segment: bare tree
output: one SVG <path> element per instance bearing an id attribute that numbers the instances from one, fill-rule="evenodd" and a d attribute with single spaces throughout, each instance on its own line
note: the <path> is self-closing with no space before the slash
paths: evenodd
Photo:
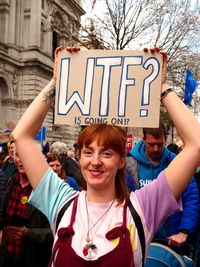
<path id="1" fill-rule="evenodd" d="M 99 0 L 105 8 L 102 10 L 101 15 L 95 14 L 93 17 L 93 24 L 95 31 L 95 37 L 101 41 L 99 42 L 104 42 L 104 46 L 110 49 L 136 49 L 144 47 L 145 45 L 152 46 L 159 46 L 167 52 L 169 56 L 169 61 L 172 68 L 176 65 L 178 61 L 182 61 L 188 53 L 194 53 L 198 52 L 200 41 L 199 37 L 200 31 L 200 6 L 199 1 L 183 0 L 160 0 L 156 1 L 148 0 Z M 85 28 L 82 23 L 82 29 L 81 33 L 85 32 L 87 37 L 86 26 Z"/>
<path id="2" fill-rule="evenodd" d="M 186 49 L 190 48 L 197 49 L 194 47 L 199 45 L 199 40 L 198 36 L 200 28 L 199 29 L 200 6 L 198 0 L 196 2 L 189 0 L 160 0 L 156 1 L 150 0 L 99 0 L 102 6 L 102 10 L 98 16 L 100 10 L 97 10 L 98 13 L 94 13 L 93 22 L 96 32 L 96 37 L 103 41 L 109 49 L 128 49 L 141 48 L 141 46 L 147 45 L 160 46 L 168 52 L 171 58 L 176 57 L 180 47 Z M 83 32 L 86 27 L 82 27 Z"/>
<path id="3" fill-rule="evenodd" d="M 115 0 L 111 1 L 105 0 L 100 2 L 103 4 L 104 3 L 105 8 L 103 8 L 101 15 L 96 14 L 93 18 L 94 23 L 96 31 L 96 35 L 99 39 L 104 41 L 105 47 L 108 49 L 117 49 L 122 50 L 128 48 L 130 44 L 133 40 L 137 42 L 137 48 L 139 48 L 139 43 L 140 39 L 145 32 L 147 33 L 149 29 L 153 26 L 155 17 L 153 14 L 154 10 L 152 8 L 154 4 L 154 0 Z"/>
<path id="4" fill-rule="evenodd" d="M 99 35 L 97 38 L 96 30 L 93 19 L 89 19 L 87 20 L 88 22 L 84 29 L 82 25 L 81 29 L 82 27 L 82 36 L 80 32 L 79 34 L 79 38 L 78 36 L 77 40 L 80 44 L 88 49 L 106 49 L 105 43 L 104 40 L 99 37 Z"/>
<path id="5" fill-rule="evenodd" d="M 174 87 L 182 91 L 182 95 L 184 90 L 185 76 L 186 70 L 189 69 L 194 73 L 195 78 L 199 80 L 200 76 L 199 60 L 198 51 L 200 43 L 199 37 L 200 31 L 200 6 L 198 1 L 194 2 L 189 0 L 185 1 L 177 1 L 170 0 L 166 1 L 158 1 L 161 3 L 157 3 L 157 9 L 160 11 L 157 15 L 157 19 L 156 24 L 153 25 L 153 30 L 154 34 L 151 35 L 151 43 L 155 46 L 159 46 L 167 52 L 169 61 L 169 77 Z"/>
<path id="6" fill-rule="evenodd" d="M 104 12 L 100 15 L 96 14 L 93 18 L 93 24 L 95 31 L 95 38 L 101 40 L 104 44 L 105 48 L 110 49 L 140 49 L 146 46 L 158 46 L 167 52 L 169 62 L 168 67 L 169 79 L 172 86 L 182 98 L 184 94 L 185 80 L 185 74 L 187 69 L 191 70 L 195 79 L 200 80 L 200 58 L 199 53 L 200 41 L 199 37 L 200 31 L 200 5 L 199 1 L 185 0 L 160 0 L 156 1 L 146 0 L 99 0 L 105 7 Z M 199 94 L 194 94 L 193 104 L 196 112 L 198 112 Z"/>
<path id="7" fill-rule="evenodd" d="M 74 19 L 76 26 L 73 31 L 67 31 L 68 39 L 80 43 L 90 49 L 141 49 L 146 46 L 159 46 L 168 53 L 169 59 L 168 69 L 169 79 L 172 85 L 177 91 L 181 97 L 183 97 L 185 81 L 185 74 L 187 69 L 191 70 L 197 80 L 200 80 L 200 59 L 199 54 L 200 40 L 199 36 L 200 32 L 200 4 L 198 0 L 118 0 L 97 0 L 96 5 L 101 2 L 101 13 L 98 8 L 95 13 L 95 7 L 92 16 L 80 23 L 78 19 Z M 66 27 L 59 27 L 61 32 L 66 31 Z M 198 105 L 194 103 L 196 107 Z"/>

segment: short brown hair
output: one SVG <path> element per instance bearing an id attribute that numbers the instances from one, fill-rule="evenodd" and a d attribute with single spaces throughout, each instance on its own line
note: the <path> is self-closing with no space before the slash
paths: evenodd
<path id="1" fill-rule="evenodd" d="M 50 151 L 47 155 L 47 163 L 51 163 L 50 162 L 58 160 L 59 164 L 60 163 L 62 167 L 62 169 L 60 177 L 61 179 L 65 180 L 67 179 L 64 167 L 64 165 L 62 157 L 58 155 L 55 153 L 50 153 Z"/>
<path id="2" fill-rule="evenodd" d="M 154 138 L 157 138 L 161 136 L 162 135 L 166 136 L 165 137 L 166 140 L 168 134 L 168 130 L 166 126 L 163 122 L 160 121 L 159 123 L 159 127 L 157 128 L 143 128 L 143 136 L 145 140 L 147 134 L 151 134 Z"/>

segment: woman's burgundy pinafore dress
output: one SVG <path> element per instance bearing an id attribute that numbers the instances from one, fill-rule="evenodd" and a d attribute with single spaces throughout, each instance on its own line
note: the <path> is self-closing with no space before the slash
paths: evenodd
<path id="1" fill-rule="evenodd" d="M 73 235 L 75 234 L 73 229 L 73 225 L 75 218 L 76 214 L 78 197 L 74 199 L 71 218 L 70 224 L 66 227 L 60 228 L 58 231 L 58 239 L 54 245 L 50 262 L 49 267 L 53 266 L 54 267 L 93 267 L 91 266 L 100 267 L 134 267 L 134 259 L 133 252 L 130 240 L 130 235 L 129 231 L 126 226 L 126 219 L 127 205 L 124 206 L 123 211 L 123 220 L 122 225 L 113 229 L 106 234 L 106 238 L 109 240 L 115 239 L 115 238 L 119 237 L 119 243 L 116 248 L 104 255 L 95 260 L 87 260 L 77 255 L 71 245 Z"/>

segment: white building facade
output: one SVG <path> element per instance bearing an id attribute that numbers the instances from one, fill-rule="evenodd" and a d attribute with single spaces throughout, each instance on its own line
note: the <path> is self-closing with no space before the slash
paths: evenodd
<path id="1" fill-rule="evenodd" d="M 52 77 L 53 65 L 53 52 L 57 46 L 61 45 L 64 47 L 73 45 L 74 41 L 70 38 L 70 34 L 78 31 L 81 16 L 84 14 L 80 0 L 0 0 L 0 132 L 6 131 L 8 123 L 16 124 L 23 113 L 36 96 Z M 56 126 L 53 122 L 53 110 L 48 113 L 43 125 L 47 130 L 47 141 L 63 141 L 70 146 L 75 142 L 80 130 L 77 126 Z"/>

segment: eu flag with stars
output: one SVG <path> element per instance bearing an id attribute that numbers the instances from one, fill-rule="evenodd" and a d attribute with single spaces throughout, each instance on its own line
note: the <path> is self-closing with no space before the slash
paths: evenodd
<path id="1" fill-rule="evenodd" d="M 191 71 L 187 70 L 186 75 L 185 87 L 184 98 L 183 103 L 184 101 L 185 105 L 192 106 L 191 103 L 192 99 L 192 95 L 197 87 L 198 84 L 196 80 L 194 79 L 192 74 Z"/>

